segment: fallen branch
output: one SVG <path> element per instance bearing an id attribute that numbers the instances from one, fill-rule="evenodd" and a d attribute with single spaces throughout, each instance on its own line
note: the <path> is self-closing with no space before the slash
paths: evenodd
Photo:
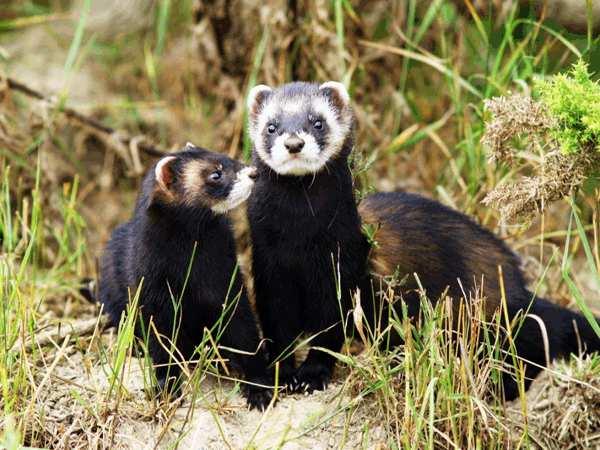
<path id="1" fill-rule="evenodd" d="M 39 348 L 50 344 L 59 340 L 65 336 L 74 337 L 84 336 L 95 331 L 98 327 L 101 331 L 108 325 L 108 319 L 105 315 L 94 318 L 80 321 L 70 322 L 61 322 L 47 330 L 37 333 L 34 338 L 27 338 L 24 342 L 20 339 L 17 340 L 10 351 L 19 351 L 22 349 L 25 351 L 30 351 L 35 348 Z"/>
<path id="2" fill-rule="evenodd" d="M 83 114 L 69 107 L 61 106 L 57 110 L 62 113 L 69 119 L 77 123 L 82 126 L 87 127 L 96 132 L 107 135 L 108 138 L 115 138 L 122 146 L 129 147 L 134 144 L 136 148 L 150 156 L 157 157 L 161 157 L 169 152 L 152 143 L 144 136 L 138 136 L 132 137 L 122 132 L 116 130 L 91 117 Z M 44 95 L 38 91 L 10 77 L 5 78 L 7 88 L 16 91 L 35 99 L 46 102 L 51 105 L 56 105 L 56 101 Z"/>

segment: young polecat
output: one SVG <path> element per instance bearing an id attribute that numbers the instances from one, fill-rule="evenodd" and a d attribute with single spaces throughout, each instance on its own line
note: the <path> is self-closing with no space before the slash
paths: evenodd
<path id="1" fill-rule="evenodd" d="M 402 286 L 402 296 L 411 317 L 418 315 L 420 302 L 417 284 L 413 274 L 417 274 L 428 298 L 435 302 L 444 293 L 457 301 L 478 290 L 485 298 L 486 313 L 489 318 L 501 305 L 501 281 L 504 287 L 508 312 L 511 319 L 520 312 L 527 315 L 514 338 L 518 355 L 525 360 L 526 388 L 546 363 L 544 339 L 538 317 L 543 321 L 548 335 L 550 359 L 578 352 L 581 344 L 589 352 L 600 351 L 600 339 L 584 317 L 536 296 L 528 290 L 519 266 L 519 259 L 501 240 L 466 216 L 439 203 L 414 194 L 402 193 L 378 193 L 366 197 L 358 207 L 363 223 L 375 225 L 373 240 L 378 244 L 372 248 L 369 260 L 373 272 L 387 277 L 395 273 L 401 277 L 408 275 L 406 285 Z M 518 395 L 517 385 L 510 376 L 504 376 L 504 397 L 511 400 Z M 499 274 L 499 265 L 502 270 L 502 281 Z"/>
<path id="2" fill-rule="evenodd" d="M 248 98 L 250 136 L 253 142 L 253 161 L 260 175 L 247 205 L 253 249 L 253 270 L 257 308 L 265 337 L 270 343 L 270 356 L 272 360 L 289 353 L 296 338 L 305 332 L 314 336 L 310 345 L 338 352 L 343 344 L 344 334 L 342 323 L 349 319 L 345 315 L 351 308 L 351 292 L 367 277 L 366 262 L 369 246 L 363 235 L 354 197 L 352 177 L 348 165 L 348 157 L 353 147 L 354 118 L 347 91 L 341 83 L 329 82 L 320 85 L 297 82 L 274 89 L 261 85 L 252 89 Z M 330 380 L 335 358 L 323 351 L 310 350 L 305 361 L 296 370 L 293 356 L 282 359 L 280 371 L 283 381 L 293 391 L 323 389 Z"/>
<path id="3" fill-rule="evenodd" d="M 171 359 L 168 351 L 170 340 L 174 340 L 176 348 L 171 352 L 189 360 L 194 353 L 197 345 L 202 342 L 204 330 L 213 328 L 221 320 L 219 344 L 248 353 L 248 357 L 231 351 L 226 353 L 232 365 L 243 372 L 248 381 L 261 384 L 266 370 L 266 359 L 260 345 L 257 326 L 240 277 L 236 271 L 236 253 L 229 219 L 222 214 L 247 200 L 257 175 L 256 170 L 224 156 L 188 144 L 184 150 L 162 158 L 145 177 L 132 219 L 114 230 L 102 260 L 99 287 L 99 298 L 114 325 L 118 324 L 137 288 L 141 282 L 139 301 L 141 325 L 149 337 L 149 351 L 154 364 L 158 382 L 161 387 L 179 376 L 178 365 Z M 243 391 L 251 407 L 264 408 L 271 398 L 271 391 L 244 383 Z M 212 329 L 213 337 L 217 338 L 217 330 Z"/>
<path id="4" fill-rule="evenodd" d="M 350 308 L 349 293 L 359 285 L 368 319 L 377 316 L 370 306 L 380 303 L 371 299 L 371 281 L 365 276 L 368 248 L 354 201 L 351 176 L 347 160 L 353 145 L 353 116 L 346 90 L 338 83 L 329 82 L 320 86 L 306 83 L 292 83 L 276 89 L 258 85 L 251 92 L 248 100 L 250 132 L 254 145 L 254 162 L 262 175 L 249 200 L 249 214 L 254 250 L 254 270 L 257 304 L 266 337 L 272 340 L 271 358 L 283 353 L 301 332 L 319 333 L 311 344 L 338 351 L 342 341 L 341 316 L 346 316 Z M 391 193 L 370 195 L 359 205 L 363 223 L 377 225 L 374 239 L 378 244 L 368 256 L 368 266 L 380 275 L 417 274 L 430 299 L 435 301 L 444 291 L 458 302 L 477 286 L 483 284 L 488 315 L 496 311 L 501 299 L 498 266 L 502 267 L 509 316 L 513 318 L 520 312 L 530 313 L 515 338 L 518 355 L 525 360 L 544 366 L 546 362 L 542 333 L 533 315 L 544 320 L 549 337 L 549 358 L 576 352 L 580 336 L 589 351 L 600 350 L 600 340 L 583 317 L 537 297 L 528 291 L 516 256 L 500 240 L 465 216 L 438 203 L 412 194 Z M 284 361 L 283 374 L 291 379 L 292 388 L 320 389 L 328 380 L 334 360 L 326 354 L 312 352 L 294 376 L 291 359 Z M 412 318 L 419 313 L 420 300 L 414 284 L 403 285 L 403 299 Z M 518 393 L 516 384 L 508 375 L 505 379 L 505 398 L 514 398 Z M 531 380 L 539 371 L 538 366 L 527 364 L 526 375 Z"/>

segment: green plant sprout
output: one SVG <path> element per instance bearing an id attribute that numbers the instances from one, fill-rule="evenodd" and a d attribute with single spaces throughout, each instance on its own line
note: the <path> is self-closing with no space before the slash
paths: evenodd
<path id="1" fill-rule="evenodd" d="M 548 79 L 537 81 L 535 88 L 541 101 L 547 106 L 549 115 L 557 121 L 557 126 L 550 131 L 551 135 L 560 145 L 561 151 L 566 154 L 574 154 L 591 145 L 600 152 L 600 84 L 592 79 L 592 74 L 588 70 L 587 64 L 581 59 L 570 68 L 567 73 L 555 75 Z"/>

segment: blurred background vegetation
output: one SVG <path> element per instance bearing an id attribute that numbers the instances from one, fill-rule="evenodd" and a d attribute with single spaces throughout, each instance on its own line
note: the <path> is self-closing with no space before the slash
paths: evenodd
<path id="1" fill-rule="evenodd" d="M 0 72 L 47 96 L 50 101 L 28 98 L 2 84 L 0 117 L 0 154 L 3 166 L 12 166 L 9 190 L 15 205 L 30 191 L 39 159 L 44 201 L 56 205 L 56 197 L 76 175 L 80 184 L 76 199 L 87 226 L 87 243 L 90 250 L 86 271 L 114 225 L 128 215 L 140 174 L 150 161 L 142 146 L 149 141 L 168 151 L 188 141 L 244 159 L 250 152 L 244 124 L 244 98 L 248 88 L 257 82 L 276 85 L 292 80 L 342 80 L 351 90 L 358 119 L 358 136 L 355 169 L 363 191 L 403 189 L 422 192 L 470 214 L 505 236 L 519 237 L 518 249 L 538 265 L 537 275 L 563 240 L 551 236 L 567 228 L 570 207 L 565 203 L 555 205 L 527 231 L 531 241 L 520 237 L 525 227 L 498 227 L 498 213 L 482 206 L 481 201 L 498 183 L 532 172 L 540 155 L 529 152 L 519 170 L 488 162 L 487 149 L 480 144 L 485 122 L 484 99 L 516 92 L 529 94 L 534 79 L 563 71 L 580 58 L 588 63 L 590 72 L 600 72 L 600 49 L 596 32 L 600 26 L 600 1 L 507 1 L 435 0 L 427 3 L 414 0 L 378 1 L 321 0 L 234 1 L 115 0 L 35 1 L 5 1 L 0 11 Z M 60 113 L 67 105 L 110 126 L 109 133 L 83 125 Z M 586 224 L 592 224 L 598 195 L 593 182 L 586 190 L 587 195 L 579 198 Z M 550 233 L 546 240 L 534 239 L 542 233 Z"/>
<path id="2" fill-rule="evenodd" d="M 596 81 L 600 72 L 600 0 L 434 0 L 426 2 L 414 0 L 365 1 L 360 0 L 3 0 L 0 6 L 0 127 L 2 286 L 4 299 L 33 298 L 31 318 L 5 307 L 1 322 L 4 336 L 12 336 L 4 347 L 0 380 L 27 379 L 27 371 L 9 370 L 10 349 L 24 328 L 33 332 L 58 317 L 92 317 L 95 311 L 77 298 L 77 280 L 83 275 L 95 275 L 97 257 L 112 228 L 129 216 L 141 175 L 153 159 L 153 150 L 175 150 L 187 141 L 246 160 L 250 150 L 245 128 L 245 94 L 256 83 L 278 85 L 293 80 L 342 80 L 351 92 L 358 121 L 354 167 L 360 195 L 373 189 L 417 191 L 474 216 L 481 223 L 499 233 L 522 255 L 526 271 L 541 293 L 572 306 L 575 293 L 592 305 L 600 306 L 599 209 L 600 193 L 596 171 L 589 176 L 577 195 L 547 206 L 544 213 L 525 224 L 503 223 L 498 212 L 480 201 L 497 186 L 539 172 L 545 154 L 520 142 L 519 164 L 511 166 L 489 161 L 489 151 L 481 142 L 489 115 L 484 100 L 513 93 L 530 94 L 534 81 L 566 70 L 579 59 L 586 62 Z M 19 392 L 4 392 L 4 411 L 15 411 Z"/>

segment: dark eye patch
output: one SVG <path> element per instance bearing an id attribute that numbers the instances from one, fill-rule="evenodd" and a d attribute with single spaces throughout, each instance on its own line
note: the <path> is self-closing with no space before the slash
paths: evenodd
<path id="1" fill-rule="evenodd" d="M 204 176 L 209 183 L 216 182 L 221 182 L 221 181 L 225 174 L 225 171 L 223 165 L 219 163 L 214 163 L 216 164 L 211 164 L 207 166 L 203 172 Z"/>
<path id="2" fill-rule="evenodd" d="M 263 147 L 268 154 L 271 154 L 271 149 L 274 144 L 276 138 L 279 136 L 281 124 L 278 118 L 274 118 L 270 120 L 264 128 L 262 135 Z"/>
<path id="3" fill-rule="evenodd" d="M 210 167 L 206 167 L 202 175 L 206 181 L 203 187 L 204 193 L 209 201 L 211 200 L 218 201 L 226 198 L 231 190 L 233 182 L 227 171 L 222 165 L 218 164 L 219 165 L 211 165 Z"/>
<path id="4" fill-rule="evenodd" d="M 313 113 L 309 113 L 308 118 L 308 120 L 312 127 L 313 128 L 317 130 L 321 130 L 325 127 L 325 123 L 326 123 L 325 119 L 319 115 Z"/>
<path id="5" fill-rule="evenodd" d="M 315 139 L 321 151 L 326 147 L 327 143 L 327 132 L 329 128 L 324 118 L 319 115 L 315 114 L 309 114 L 309 124 L 310 122 L 309 130 Z"/>

